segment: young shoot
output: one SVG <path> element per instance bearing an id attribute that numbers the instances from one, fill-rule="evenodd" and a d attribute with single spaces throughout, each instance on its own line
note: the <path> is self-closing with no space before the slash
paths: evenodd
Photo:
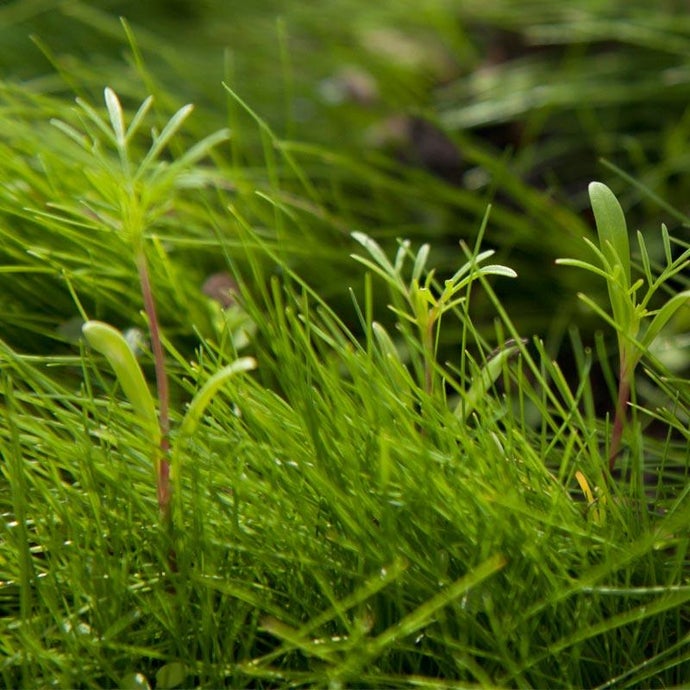
<path id="1" fill-rule="evenodd" d="M 388 306 L 397 316 L 414 327 L 421 347 L 423 362 L 423 388 L 428 395 L 434 392 L 434 366 L 436 361 L 438 338 L 442 317 L 466 300 L 467 287 L 481 276 L 494 275 L 513 278 L 518 275 L 511 269 L 502 265 L 483 263 L 495 253 L 492 249 L 476 253 L 449 278 L 440 290 L 437 286 L 434 269 L 425 270 L 430 248 L 428 244 L 423 244 L 415 255 L 409 280 L 404 277 L 405 259 L 411 255 L 409 241 L 401 241 L 393 264 L 376 241 L 361 232 L 355 232 L 351 236 L 366 249 L 369 256 L 351 255 L 357 260 L 382 278 L 389 285 L 394 303 Z"/>
<path id="2" fill-rule="evenodd" d="M 183 172 L 206 155 L 214 146 L 228 137 L 228 131 L 222 130 L 202 140 L 173 161 L 161 159 L 163 152 L 192 111 L 193 105 L 185 105 L 176 112 L 159 132 L 152 130 L 149 150 L 138 161 L 131 145 L 143 126 L 153 101 L 152 97 L 147 97 L 127 124 L 120 100 L 112 89 L 106 88 L 104 94 L 107 117 L 103 116 L 87 103 L 78 98 L 83 133 L 59 119 L 52 122 L 94 161 L 86 175 L 97 201 L 88 205 L 91 212 L 107 229 L 117 232 L 130 247 L 137 272 L 148 326 L 156 376 L 158 412 L 156 416 L 155 405 L 138 364 L 120 333 L 109 325 L 89 320 L 82 329 L 89 345 L 107 357 L 138 418 L 154 446 L 158 504 L 164 522 L 169 522 L 171 514 L 171 476 L 169 404 L 168 380 L 161 332 L 145 249 L 145 239 L 159 216 L 168 206 L 174 188 Z M 253 360 L 240 360 L 208 381 L 212 389 L 201 389 L 205 396 L 216 389 L 229 375 L 254 366 Z M 190 407 L 195 419 L 209 399 L 205 397 Z"/>
<path id="3" fill-rule="evenodd" d="M 580 298 L 617 331 L 619 374 L 618 391 L 608 457 L 609 471 L 614 469 L 621 446 L 628 406 L 634 386 L 635 369 L 640 360 L 648 351 L 651 344 L 680 308 L 685 305 L 690 297 L 690 289 L 671 296 L 659 309 L 649 309 L 650 301 L 660 288 L 690 263 L 690 249 L 674 260 L 671 253 L 669 236 L 666 227 L 662 226 L 666 265 L 658 277 L 653 276 L 648 252 L 642 234 L 638 231 L 637 236 L 644 276 L 633 282 L 628 232 L 623 211 L 613 192 L 601 182 L 592 182 L 589 186 L 589 194 L 597 228 L 598 246 L 585 238 L 597 261 L 589 262 L 572 259 L 558 259 L 557 264 L 578 267 L 593 273 L 606 281 L 611 311 L 610 315 L 585 294 L 579 294 Z M 637 297 L 646 284 L 646 290 L 642 298 Z"/>

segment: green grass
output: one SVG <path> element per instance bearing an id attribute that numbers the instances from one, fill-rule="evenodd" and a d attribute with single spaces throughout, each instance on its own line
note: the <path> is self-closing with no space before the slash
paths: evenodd
<path id="1" fill-rule="evenodd" d="M 629 17 L 618 17 L 607 3 L 579 2 L 576 16 L 547 3 L 491 3 L 455 11 L 441 1 L 424 3 L 418 16 L 393 2 L 375 5 L 348 21 L 358 3 L 334 2 L 324 18 L 289 6 L 275 34 L 273 5 L 231 30 L 238 54 L 224 66 L 213 42 L 197 58 L 225 10 L 203 3 L 194 24 L 133 12 L 132 42 L 112 12 L 74 1 L 45 12 L 42 3 L 7 3 L 4 24 L 22 30 L 34 9 L 35 28 L 90 27 L 74 48 L 55 31 L 57 73 L 41 79 L 30 61 L 0 85 L 0 648 L 0 677 L 5 687 L 680 687 L 690 683 L 687 474 L 690 394 L 684 363 L 685 308 L 655 340 L 636 333 L 643 319 L 627 321 L 617 282 L 650 281 L 689 248 L 683 234 L 684 162 L 685 119 L 672 119 L 685 82 L 667 92 L 651 78 L 630 83 L 629 69 L 669 70 L 686 37 L 683 21 L 633 4 Z M 137 268 L 143 250 L 151 277 L 171 384 L 171 443 L 174 461 L 171 517 L 161 514 L 151 430 L 141 426 L 136 394 L 79 335 L 85 317 L 148 333 Z M 463 153 L 463 179 L 448 181 L 363 142 L 378 117 L 400 110 L 423 113 L 443 124 Z M 611 271 L 594 275 L 553 264 L 561 256 L 592 262 L 587 242 L 597 237 L 584 192 L 591 179 L 605 179 L 617 192 L 629 224 L 644 230 L 646 252 L 623 253 L 619 223 L 613 249 L 599 227 L 600 250 Z M 384 94 L 373 110 L 317 103 L 305 122 L 292 111 L 334 68 L 360 55 Z M 434 39 L 468 71 L 435 90 L 429 65 L 407 66 L 386 52 L 360 53 L 362 35 L 381 27 L 411 33 L 431 57 Z M 495 67 L 506 89 L 478 91 L 484 45 L 498 30 L 542 40 L 541 50 Z M 106 84 L 118 91 L 129 123 L 147 93 L 156 99 L 124 157 L 87 110 L 109 121 L 102 94 Z M 616 339 L 637 364 L 614 473 L 608 471 L 619 391 Z M 212 376 L 245 355 L 256 359 L 257 368 L 226 379 L 195 426 L 182 420 Z M 200 103 L 155 161 L 146 158 L 151 138 L 191 98 Z M 237 284 L 235 305 L 225 311 L 201 289 L 207 276 L 228 270 Z M 529 135 L 507 154 L 487 128 L 519 120 Z M 227 125 L 232 132 L 196 160 L 183 157 L 196 143 Z M 546 43 L 564 46 L 556 84 L 539 89 L 553 54 Z M 294 63 L 306 51 L 331 39 L 339 48 L 319 62 Z M 138 360 L 153 392 L 154 358 L 145 338 Z M 689 286 L 681 271 L 659 288 L 664 300 Z M 611 324 L 577 298 L 580 291 L 607 313 L 606 294 L 614 305 Z M 636 108 L 644 97 L 664 112 L 659 123 Z M 610 60 L 605 76 L 593 68 L 603 51 Z M 586 104 L 572 96 L 575 86 L 593 94 Z M 270 93 L 259 86 L 268 73 L 279 88 Z M 596 167 L 595 155 L 610 156 L 608 168 Z M 605 44 L 615 34 L 621 44 L 609 54 Z"/>

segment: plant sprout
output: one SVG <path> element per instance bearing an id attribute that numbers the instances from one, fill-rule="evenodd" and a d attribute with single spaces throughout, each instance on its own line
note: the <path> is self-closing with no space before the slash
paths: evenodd
<path id="1" fill-rule="evenodd" d="M 435 270 L 425 270 L 430 248 L 428 244 L 423 244 L 415 255 L 410 279 L 407 283 L 403 276 L 404 261 L 410 253 L 410 241 L 402 241 L 392 264 L 376 241 L 361 232 L 355 232 L 351 236 L 366 249 L 371 258 L 353 255 L 355 259 L 380 276 L 391 288 L 395 301 L 389 308 L 405 321 L 414 325 L 421 345 L 423 361 L 423 388 L 427 394 L 432 394 L 434 389 L 433 371 L 436 360 L 438 339 L 442 317 L 466 300 L 467 287 L 481 276 L 494 275 L 513 278 L 518 275 L 512 269 L 502 265 L 483 263 L 495 253 L 492 249 L 474 253 L 438 291 L 434 281 Z M 465 418 L 481 394 L 480 389 L 488 388 L 498 376 L 505 357 L 515 352 L 515 348 L 509 348 L 486 369 L 466 396 L 464 414 Z M 482 227 L 482 233 L 487 221 L 488 212 Z M 460 414 L 462 402 L 456 413 Z"/>
<path id="2" fill-rule="evenodd" d="M 97 321 L 86 321 L 82 331 L 89 345 L 106 356 L 145 433 L 152 442 L 157 485 L 157 500 L 163 523 L 169 523 L 171 518 L 171 461 L 169 407 L 169 387 L 160 328 L 145 250 L 145 235 L 169 201 L 170 192 L 181 173 L 208 153 L 213 146 L 227 139 L 228 130 L 222 130 L 202 140 L 173 161 L 161 161 L 161 154 L 193 109 L 193 105 L 185 105 L 175 113 L 159 133 L 153 131 L 151 146 L 140 162 L 135 163 L 130 153 L 130 144 L 141 127 L 153 101 L 152 96 L 145 99 L 127 127 L 119 98 L 112 89 L 106 88 L 104 94 L 108 120 L 104 119 L 88 104 L 78 98 L 87 137 L 65 123 L 56 119 L 54 124 L 96 159 L 100 175 L 89 178 L 99 195 L 102 206 L 92 211 L 107 227 L 118 232 L 131 247 L 139 278 L 140 288 L 149 330 L 157 386 L 158 412 L 141 370 L 124 337 L 113 326 Z M 192 433 L 211 398 L 220 386 L 237 373 L 254 368 L 256 364 L 253 359 L 244 357 L 223 368 L 208 380 L 191 403 L 181 427 L 180 444 Z M 101 148 L 102 140 L 117 152 L 116 162 Z M 179 465 L 179 454 L 173 457 Z"/>
<path id="3" fill-rule="evenodd" d="M 596 257 L 598 264 L 574 259 L 558 259 L 557 263 L 581 268 L 600 276 L 606 281 L 611 309 L 610 315 L 583 293 L 578 296 L 617 331 L 619 362 L 619 384 L 608 457 L 609 471 L 613 470 L 620 450 L 626 419 L 627 407 L 633 390 L 635 369 L 640 360 L 647 352 L 651 344 L 676 313 L 690 298 L 690 289 L 671 296 L 661 308 L 654 310 L 648 308 L 650 301 L 657 291 L 690 263 L 690 249 L 673 260 L 667 227 L 662 225 L 662 235 L 666 264 L 660 275 L 656 277 L 652 275 L 650 258 L 642 235 L 638 230 L 637 237 L 644 276 L 633 282 L 631 275 L 631 259 L 627 227 L 623 211 L 613 192 L 601 182 L 592 182 L 589 186 L 589 195 L 596 222 L 599 244 L 598 248 L 592 241 L 584 239 Z M 638 300 L 637 293 L 646 283 L 647 289 L 642 299 Z"/>

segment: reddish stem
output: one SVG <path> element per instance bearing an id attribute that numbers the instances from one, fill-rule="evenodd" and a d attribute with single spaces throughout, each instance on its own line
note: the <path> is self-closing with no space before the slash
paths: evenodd
<path id="1" fill-rule="evenodd" d="M 618 395 L 614 420 L 612 431 L 611 443 L 609 455 L 609 470 L 613 471 L 620 448 L 627 414 L 627 406 L 629 401 L 631 388 L 630 383 L 630 375 L 627 370 L 627 368 L 622 362 L 618 391 Z"/>
<path id="2" fill-rule="evenodd" d="M 169 392 L 165 361 L 158 319 L 145 256 L 142 251 L 136 260 L 145 310 L 148 321 L 154 361 L 159 407 L 159 423 L 161 434 L 160 450 L 161 456 L 158 465 L 157 490 L 157 498 L 162 517 L 167 522 L 170 518 L 171 487 L 170 482 L 169 439 Z"/>

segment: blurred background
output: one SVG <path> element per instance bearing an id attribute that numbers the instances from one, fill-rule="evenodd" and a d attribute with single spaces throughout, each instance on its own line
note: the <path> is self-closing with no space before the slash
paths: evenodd
<path id="1" fill-rule="evenodd" d="M 554 258 L 586 256 L 582 236 L 593 236 L 586 189 L 591 179 L 603 180 L 619 194 L 632 230 L 642 230 L 654 257 L 662 257 L 659 230 L 662 221 L 679 239 L 686 239 L 690 156 L 690 15 L 685 2 L 633 0 L 577 0 L 567 3 L 501 0 L 364 0 L 220 2 L 215 0 L 79 1 L 6 0 L 0 3 L 0 72 L 5 88 L 72 102 L 76 96 L 100 105 L 105 84 L 112 86 L 130 108 L 151 92 L 169 112 L 190 101 L 198 106 L 190 125 L 200 137 L 228 124 L 233 131 L 233 164 L 249 187 L 277 186 L 294 207 L 310 215 L 309 251 L 291 253 L 290 264 L 352 321 L 346 287 L 361 282 L 359 267 L 349 259 L 351 230 L 363 230 L 394 249 L 396 237 L 432 243 L 432 259 L 441 277 L 454 271 L 462 260 L 458 241 L 473 242 L 488 204 L 493 206 L 484 244 L 497 249 L 500 261 L 516 269 L 521 278 L 496 285 L 523 334 L 544 336 L 556 350 L 573 322 L 589 333 L 602 325 L 582 308 L 575 295 L 582 288 L 603 296 L 605 288 L 580 272 L 554 266 Z M 280 168 L 278 181 L 266 181 L 266 155 L 276 140 L 294 158 L 302 177 Z M 261 125 L 221 86 L 224 81 L 261 120 Z M 199 262 L 207 273 L 221 268 L 205 255 Z M 5 117 L 17 115 L 5 101 Z M 175 321 L 173 305 L 165 318 Z"/>

